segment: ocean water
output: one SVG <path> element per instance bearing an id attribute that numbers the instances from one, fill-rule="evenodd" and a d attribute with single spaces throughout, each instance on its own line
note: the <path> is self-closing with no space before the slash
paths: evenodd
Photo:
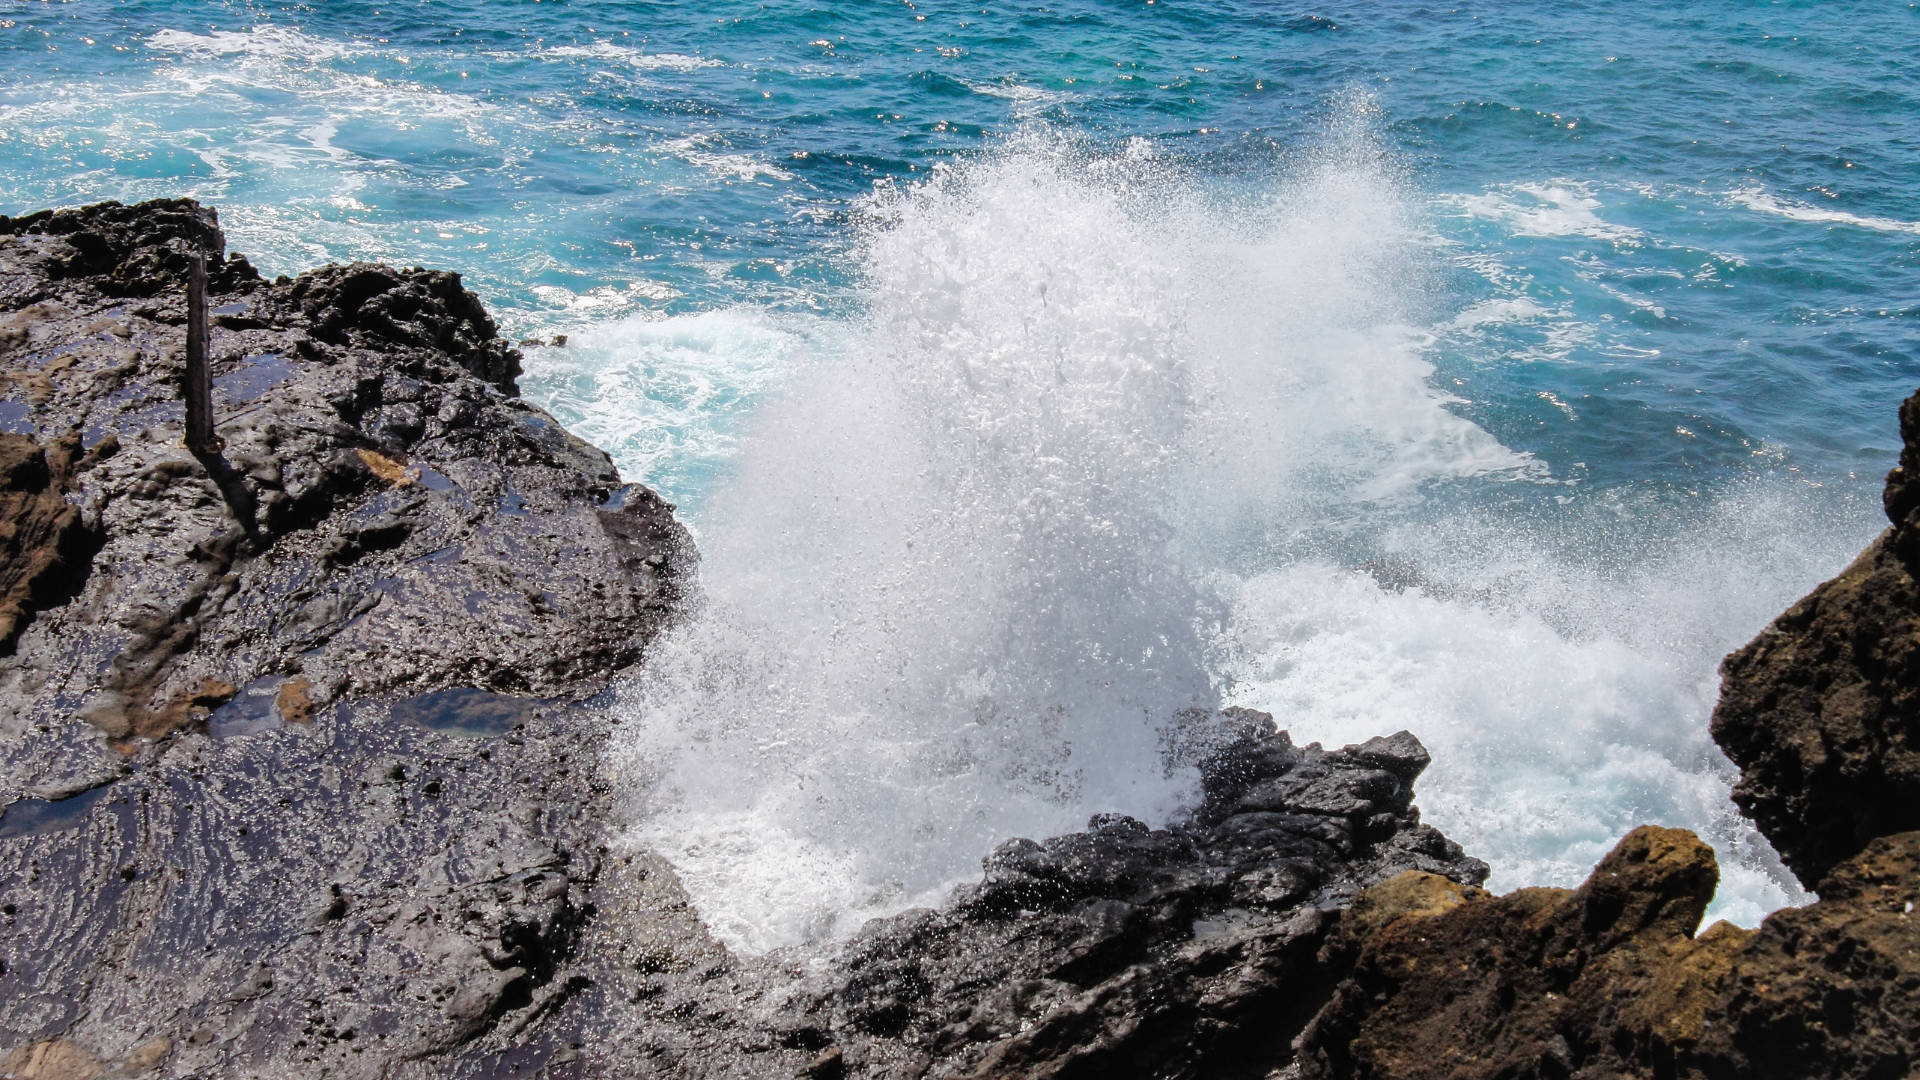
<path id="1" fill-rule="evenodd" d="M 232 245 L 272 274 L 358 257 L 459 269 L 516 339 L 569 341 L 527 349 L 525 392 L 678 504 L 703 545 L 702 601 L 610 711 L 629 835 L 669 853 L 716 933 L 742 950 L 835 939 L 868 916 L 936 900 L 1002 837 L 1062 832 L 1107 809 L 1165 821 L 1194 794 L 1176 753 L 1182 713 L 1232 703 L 1269 709 L 1296 739 L 1343 743 L 1408 727 L 1436 754 L 1418 794 L 1427 819 L 1495 865 L 1492 887 L 1576 883 L 1623 832 L 1645 820 L 1696 828 L 1719 849 L 1724 877 L 1712 914 L 1746 924 L 1804 896 L 1726 799 L 1733 771 L 1705 734 L 1721 656 L 1853 555 L 1881 526 L 1878 487 L 1898 448 L 1894 406 L 1920 379 L 1920 3 L 1289 4 L 1203 2 L 650 4 L 549 0 L 303 4 L 0 1 L 0 211 L 189 194 L 218 205 Z"/>

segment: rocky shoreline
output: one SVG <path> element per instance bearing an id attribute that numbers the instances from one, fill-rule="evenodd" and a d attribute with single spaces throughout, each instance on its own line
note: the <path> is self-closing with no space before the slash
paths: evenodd
<path id="1" fill-rule="evenodd" d="M 1713 733 L 1744 771 L 1737 798 L 1821 899 L 1750 932 L 1723 926 L 1692 936 L 1717 880 L 1711 851 L 1688 833 L 1647 827 L 1628 836 L 1582 889 L 1482 893 L 1487 868 L 1419 819 L 1412 789 L 1428 755 L 1406 731 L 1347 748 L 1295 747 L 1264 713 L 1196 717 L 1189 741 L 1205 800 L 1165 830 L 1106 814 L 1072 836 L 1003 842 L 949 905 L 871 922 L 837 950 L 736 957 L 708 936 L 665 860 L 620 840 L 602 759 L 610 687 L 689 600 L 696 551 L 668 505 L 517 395 L 518 357 L 456 274 L 360 264 L 267 281 L 225 247 L 213 212 L 183 199 L 0 219 L 0 1076 L 1120 1077 L 1725 1075 L 1902 1076 L 1914 1065 L 1916 860 L 1910 628 L 1920 601 L 1908 564 L 1920 395 L 1901 410 L 1908 450 L 1888 489 L 1889 536 L 1730 660 Z M 210 255 L 217 447 L 195 455 L 182 446 L 183 282 L 194 250 Z"/>

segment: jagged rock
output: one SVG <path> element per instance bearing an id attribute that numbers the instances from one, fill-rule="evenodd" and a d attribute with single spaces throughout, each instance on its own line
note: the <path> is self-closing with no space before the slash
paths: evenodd
<path id="1" fill-rule="evenodd" d="M 220 293 L 252 291 L 262 283 L 244 256 L 226 257 L 224 237 L 213 211 L 190 199 L 161 199 L 130 206 L 111 201 L 75 209 L 46 210 L 14 219 L 0 218 L 0 235 L 58 238 L 55 243 L 29 245 L 23 253 L 42 281 L 29 293 L 0 294 L 7 311 L 60 291 L 54 283 L 83 277 L 94 291 L 109 297 L 145 298 L 184 289 L 192 255 L 196 250 L 208 256 L 209 288 Z M 0 278 L 27 277 L 17 265 L 0 272 Z"/>
<path id="2" fill-rule="evenodd" d="M 838 1044 L 863 1059 L 904 1043 L 928 1055 L 933 1074 L 964 1073 L 978 1077 L 1151 1078 L 1263 1075 L 1289 1060 L 1289 1041 L 1324 998 L 1333 981 L 1315 959 L 1333 910 L 1345 905 L 1360 888 L 1416 868 L 1470 885 L 1485 879 L 1487 868 L 1420 821 L 1409 796 L 1426 751 L 1407 733 L 1340 750 L 1294 747 L 1265 714 L 1237 710 L 1222 719 L 1231 736 L 1202 765 L 1207 798 L 1187 820 L 1157 831 L 1122 815 L 1097 815 L 1086 832 L 1040 841 L 1005 842 L 985 859 L 985 881 L 960 892 L 946 911 L 918 911 L 867 925 L 816 994 Z M 1297 779 L 1296 797 L 1263 796 L 1263 810 L 1244 810 L 1245 793 Z M 1401 774 L 1382 781 L 1380 750 L 1391 743 Z"/>
<path id="3" fill-rule="evenodd" d="M 459 273 L 421 269 L 401 270 L 378 264 L 356 263 L 349 266 L 330 266 L 303 275 L 286 287 L 286 297 L 301 307 L 315 338 L 337 345 L 401 345 L 442 351 L 474 375 L 510 396 L 517 393 L 516 379 L 522 372 L 519 353 L 498 338 L 496 324 L 479 299 L 463 287 Z"/>
<path id="4" fill-rule="evenodd" d="M 1816 1080 L 1910 1075 L 1920 1062 L 1920 905 L 1920 831 L 1874 839 L 1865 850 L 1837 866 L 1822 882 L 1819 903 L 1773 913 L 1754 934 L 1739 933 L 1739 946 L 1721 950 L 1704 969 L 1674 981 L 1687 993 L 1666 995 L 1687 1022 L 1666 1033 L 1652 1058 L 1657 1063 L 1670 1051 L 1676 1060 L 1702 1077 L 1793 1076 Z M 1656 1014 L 1664 1003 L 1649 1000 L 1645 1011 Z"/>
<path id="5" fill-rule="evenodd" d="M 1920 588 L 1914 577 L 1920 553 L 1920 393 L 1901 404 L 1900 423 L 1904 444 L 1899 465 L 1889 475 L 1883 501 L 1893 525 L 1842 573 L 1797 603 L 1723 663 L 1721 697 L 1711 721 L 1714 738 L 1743 772 L 1733 795 L 1804 883 L 1815 888 L 1828 869 L 1880 836 L 1920 828 Z"/>
<path id="6" fill-rule="evenodd" d="M 112 203 L 13 220 L 0 240 L 0 274 L 40 278 L 39 301 L 10 313 L 0 360 L 20 411 L 5 447 L 15 488 L 1 497 L 22 529 L 0 577 L 20 656 L 0 674 L 0 735 L 21 747 L 0 770 L 0 796 L 45 785 L 91 751 L 69 717 L 85 716 L 124 750 L 196 723 L 237 690 L 267 678 L 302 677 L 316 706 L 339 698 L 467 685 L 517 693 L 580 697 L 632 662 L 672 604 L 674 569 L 693 555 L 671 508 L 643 488 L 624 488 L 609 459 L 512 394 L 515 366 L 480 302 L 451 274 L 354 264 L 270 285 L 223 252 L 213 212 L 175 199 L 131 208 Z M 225 268 L 214 276 L 213 366 L 221 452 L 198 459 L 181 448 L 179 281 L 194 245 Z"/>
<path id="7" fill-rule="evenodd" d="M 1712 850 L 1687 831 L 1644 826 L 1628 834 L 1578 890 L 1526 888 L 1502 897 L 1448 890 L 1417 879 L 1392 882 L 1391 893 L 1355 906 L 1363 914 L 1328 950 L 1354 952 L 1353 971 L 1301 1039 L 1300 1060 L 1305 1077 L 1475 1078 L 1622 1074 L 1632 1067 L 1621 1055 L 1622 1030 L 1657 973 L 1686 951 L 1719 878 Z"/>
<path id="8" fill-rule="evenodd" d="M 1329 949 L 1355 952 L 1353 972 L 1301 1039 L 1302 1076 L 1316 1078 L 1636 1077 L 1717 1080 L 1773 1075 L 1818 1080 L 1909 1075 L 1920 1056 L 1920 937 L 1911 908 L 1920 900 L 1920 832 L 1879 838 L 1825 879 L 1820 902 L 1774 913 L 1754 932 L 1720 923 L 1693 938 L 1714 878 L 1711 851 L 1685 831 L 1643 827 L 1628 835 L 1580 890 L 1526 889 L 1498 898 L 1449 886 L 1417 896 L 1423 878 L 1413 873 L 1362 894 Z"/>
<path id="9" fill-rule="evenodd" d="M 608 788 L 594 767 L 606 725 L 572 706 L 638 660 L 675 605 L 678 575 L 695 556 L 670 507 L 514 393 L 515 357 L 457 275 L 356 265 L 269 284 L 224 246 L 214 213 L 186 199 L 55 211 L 0 222 L 0 622 L 9 651 L 0 673 L 0 1058 L 26 1074 L 379 1075 L 464 1053 L 481 1075 L 517 1030 L 569 998 L 582 976 L 569 968 L 599 866 Z M 210 259 L 214 393 L 221 449 L 197 456 L 182 446 L 183 281 L 196 248 Z"/>
<path id="10" fill-rule="evenodd" d="M 89 574 L 98 539 L 97 522 L 91 529 L 78 508 L 65 499 L 77 465 L 83 469 L 95 463 L 92 458 L 81 459 L 77 439 L 70 436 L 43 447 L 29 436 L 0 433 L 0 656 L 11 655 L 18 636 L 36 612 L 66 602 L 79 592 Z"/>

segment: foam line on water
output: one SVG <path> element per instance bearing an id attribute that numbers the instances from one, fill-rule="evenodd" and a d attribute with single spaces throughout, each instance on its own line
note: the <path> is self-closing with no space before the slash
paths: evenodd
<path id="1" fill-rule="evenodd" d="M 525 349 L 523 392 L 588 441 L 608 451 L 623 476 L 644 480 L 693 513 L 698 505 L 686 499 L 706 489 L 726 469 L 736 453 L 737 429 L 743 415 L 776 387 L 800 350 L 825 348 L 817 322 L 791 316 L 777 319 L 751 309 L 729 309 L 661 319 L 643 311 L 601 321 L 569 322 L 567 347 Z M 551 299 L 567 304 L 569 313 L 628 312 L 661 295 L 657 283 L 633 282 L 628 289 Z"/>
<path id="2" fill-rule="evenodd" d="M 1447 201 L 1474 217 L 1505 224 L 1515 236 L 1540 237 L 1575 236 L 1631 244 L 1643 238 L 1639 230 L 1605 221 L 1599 213 L 1605 206 L 1586 185 L 1575 181 L 1557 180 L 1548 182 L 1502 185 L 1481 194 L 1451 196 Z"/>
<path id="3" fill-rule="evenodd" d="M 1825 224 L 1843 224 L 1883 232 L 1899 232 L 1920 234 L 1920 222 L 1895 219 L 1870 215 L 1863 215 L 1781 199 L 1761 189 L 1750 189 L 1733 192 L 1729 197 L 1734 202 L 1757 212 L 1802 222 Z"/>

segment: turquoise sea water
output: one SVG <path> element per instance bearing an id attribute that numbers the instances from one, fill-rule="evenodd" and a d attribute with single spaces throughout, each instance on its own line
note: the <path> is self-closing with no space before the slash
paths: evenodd
<path id="1" fill-rule="evenodd" d="M 271 274 L 366 258 L 460 269 L 516 339 L 570 335 L 567 348 L 528 347 L 525 391 L 683 506 L 709 551 L 707 582 L 755 646 L 824 680 L 735 737 L 754 746 L 879 740 L 898 752 L 857 760 L 701 751 L 701 720 L 669 678 L 636 697 L 637 748 L 678 760 L 635 827 L 688 836 L 676 859 L 708 913 L 736 945 L 779 944 L 965 876 L 986 837 L 1058 827 L 1117 802 L 1150 817 L 1170 804 L 1111 717 L 1198 696 L 1270 707 L 1300 737 L 1342 741 L 1407 725 L 1437 751 L 1421 800 L 1431 819 L 1497 864 L 1494 886 L 1577 881 L 1613 838 L 1641 819 L 1691 825 L 1714 838 L 1729 869 L 1718 911 L 1746 922 L 1799 895 L 1724 802 L 1729 770 L 1703 737 L 1717 657 L 1850 557 L 1879 527 L 1877 490 L 1898 446 L 1894 410 L 1920 371 L 1920 3 L 1297 5 L 1181 2 L 751 4 L 26 2 L 0 1 L 0 211 L 187 193 L 218 205 L 232 245 Z M 874 507 L 960 503 L 1008 528 L 974 535 L 900 523 L 955 571 L 1001 582 L 966 625 L 916 639 L 940 588 L 850 540 L 862 521 L 796 528 L 824 497 Z M 827 596 L 734 586 L 773 566 L 780 581 L 827 580 L 850 564 L 902 590 L 850 613 Z M 871 789 L 811 818 L 767 791 L 831 765 Z M 795 908 L 776 885 L 796 844 L 840 883 Z M 687 687 L 744 661 L 695 635 L 684 644 Z M 889 472 L 890 443 L 844 439 L 849 427 L 895 430 L 933 465 Z M 907 640 L 962 659 L 919 674 L 874 659 Z M 1048 698 L 1091 685 L 1125 690 L 1097 717 Z M 892 626 L 885 644 L 835 645 L 842 623 Z M 987 712 L 1005 726 L 989 754 L 975 745 Z"/>

